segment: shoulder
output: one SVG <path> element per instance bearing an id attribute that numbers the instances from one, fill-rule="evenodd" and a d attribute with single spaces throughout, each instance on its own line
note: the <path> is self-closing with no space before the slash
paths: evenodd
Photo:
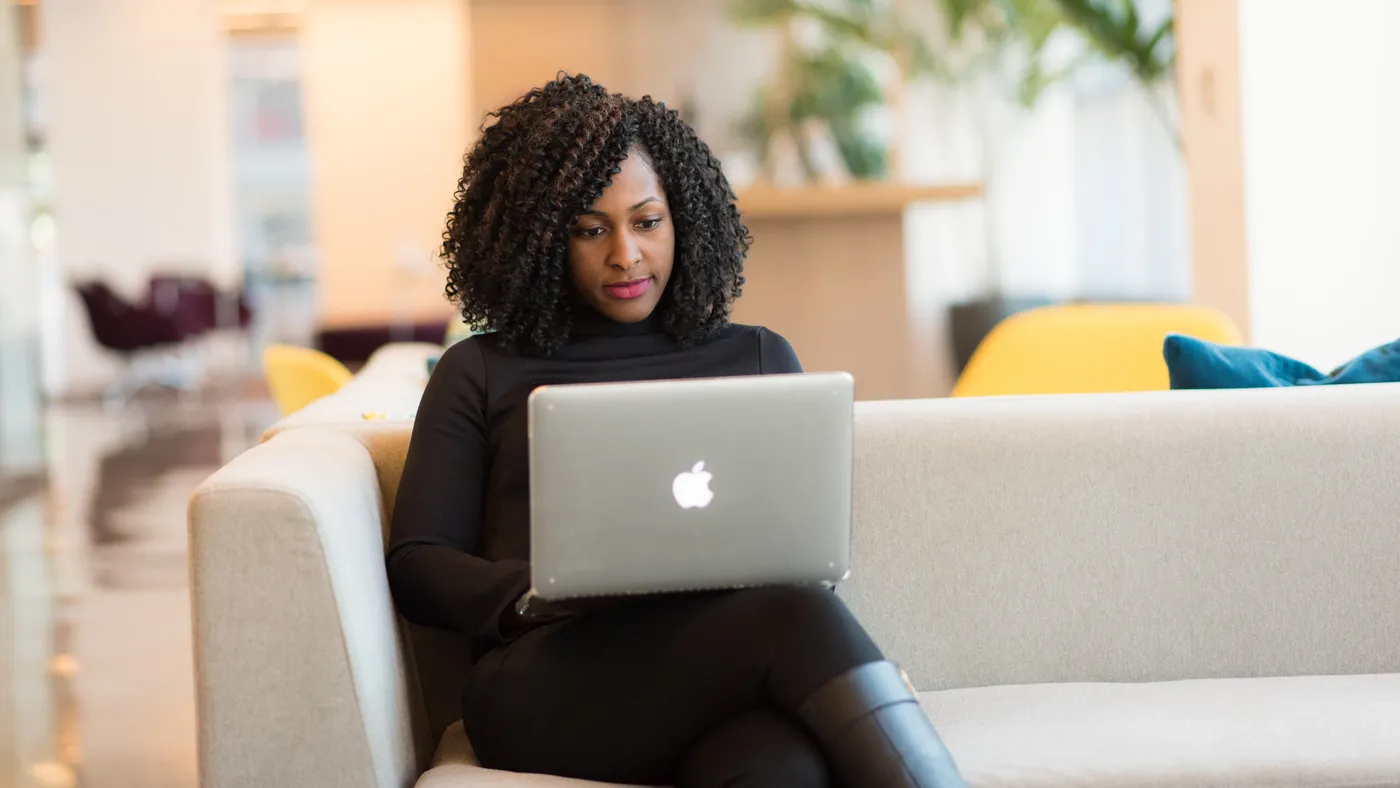
<path id="1" fill-rule="evenodd" d="M 479 335 L 463 339 L 446 348 L 434 368 L 431 378 L 436 379 L 440 376 L 445 379 L 456 378 L 463 376 L 484 376 L 486 335 Z"/>
<path id="2" fill-rule="evenodd" d="M 762 326 L 734 324 L 725 329 L 734 336 L 745 337 L 756 344 L 760 362 L 760 371 L 765 374 L 793 373 L 802 371 L 801 365 L 796 353 L 789 341 L 777 332 Z"/>
<path id="3" fill-rule="evenodd" d="M 414 441 L 433 440 L 432 436 L 456 439 L 480 439 L 485 430 L 488 378 L 485 345 L 475 336 L 457 342 L 446 348 L 433 368 L 421 397 L 413 428 Z"/>
<path id="4" fill-rule="evenodd" d="M 481 404 L 485 401 L 488 384 L 490 360 L 499 355 L 495 348 L 495 339 L 489 335 L 477 335 L 458 341 L 445 349 L 431 372 L 424 394 L 424 406 L 433 403 L 459 405 L 463 403 Z"/>

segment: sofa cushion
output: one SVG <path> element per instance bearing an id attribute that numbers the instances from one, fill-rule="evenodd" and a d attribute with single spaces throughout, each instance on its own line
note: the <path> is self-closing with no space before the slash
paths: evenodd
<path id="1" fill-rule="evenodd" d="M 1207 680 L 1134 684 L 1057 684 L 992 687 L 921 693 L 921 699 L 972 788 L 1091 786 L 1101 788 L 1136 786 L 1400 786 L 1400 674 L 1350 676 Z M 489 771 L 477 766 L 459 723 L 445 734 L 433 768 L 418 782 L 418 788 L 579 788 L 600 784 Z"/>
<path id="2" fill-rule="evenodd" d="M 414 788 L 599 788 L 608 784 L 538 775 L 527 775 L 486 769 L 478 765 L 461 721 L 448 728 L 442 737 L 431 769 L 420 778 Z"/>
<path id="3" fill-rule="evenodd" d="M 944 691 L 923 695 L 924 703 L 972 787 L 1011 786 L 1263 786 L 1375 786 L 1400 784 L 1400 674 L 1355 676 L 1203 680 L 1138 684 L 1063 684 L 995 687 Z"/>

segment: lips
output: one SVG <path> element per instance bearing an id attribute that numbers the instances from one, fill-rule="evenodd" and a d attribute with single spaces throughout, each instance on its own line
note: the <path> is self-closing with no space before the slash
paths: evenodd
<path id="1" fill-rule="evenodd" d="M 650 290 L 653 281 L 649 278 L 642 278 L 619 283 L 605 285 L 604 290 L 613 297 L 622 300 L 630 300 L 642 297 Z"/>

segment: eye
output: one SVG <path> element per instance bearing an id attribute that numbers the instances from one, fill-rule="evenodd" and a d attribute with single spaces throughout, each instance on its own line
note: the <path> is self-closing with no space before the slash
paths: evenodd
<path id="1" fill-rule="evenodd" d="M 587 227 L 577 227 L 571 232 L 575 237 L 584 238 L 596 238 L 603 234 L 604 230 L 601 226 L 589 226 Z"/>
<path id="2" fill-rule="evenodd" d="M 636 228 L 643 230 L 649 230 L 656 229 L 662 223 L 663 219 L 660 217 L 651 217 L 643 220 L 637 223 Z"/>

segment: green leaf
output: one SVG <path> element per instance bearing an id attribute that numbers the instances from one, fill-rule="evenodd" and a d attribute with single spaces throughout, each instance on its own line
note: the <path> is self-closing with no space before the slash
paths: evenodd
<path id="1" fill-rule="evenodd" d="M 1136 4 L 1131 0 L 1123 0 L 1120 4 L 1123 8 L 1124 14 L 1121 25 L 1125 40 L 1136 41 L 1141 24 L 1137 11 Z"/>
<path id="2" fill-rule="evenodd" d="M 1132 0 L 1117 0 L 1116 9 L 1107 4 L 1111 0 L 1053 0 L 1064 12 L 1067 20 L 1083 33 L 1088 42 L 1109 59 L 1124 62 L 1143 85 L 1150 84 L 1169 75 L 1174 61 L 1174 46 L 1166 46 L 1173 32 L 1173 20 L 1169 19 L 1145 37 L 1140 17 Z"/>
<path id="3" fill-rule="evenodd" d="M 990 5 L 989 0 L 942 0 L 940 9 L 945 16 L 951 39 L 955 41 L 959 40 L 965 28 L 971 25 L 974 19 L 984 13 Z"/>
<path id="4" fill-rule="evenodd" d="M 907 65 L 910 72 L 908 76 L 915 77 L 935 73 L 938 68 L 937 58 L 929 44 L 923 39 L 916 36 L 910 36 L 908 41 L 910 59 Z"/>
<path id="5" fill-rule="evenodd" d="M 931 38 L 904 22 L 888 0 L 729 0 L 736 22 L 755 25 L 784 25 L 801 18 L 817 22 L 825 33 L 826 47 L 817 53 L 798 53 L 784 66 L 786 74 L 780 114 L 774 118 L 772 104 L 748 117 L 747 133 L 771 135 L 790 132 L 792 126 L 820 118 L 834 128 L 855 118 L 863 107 L 884 102 L 882 87 L 864 61 L 874 52 L 892 58 L 903 67 L 906 80 L 929 74 L 946 81 L 962 80 L 979 71 L 999 67 L 1009 52 L 1023 53 L 1028 60 L 1015 85 L 1018 100 L 1027 105 L 1035 103 L 1049 86 L 1068 76 L 1091 56 L 1121 63 L 1145 86 L 1171 76 L 1175 55 L 1173 19 L 1146 28 L 1133 0 L 932 0 L 945 26 L 943 37 Z M 1088 51 L 1064 68 L 1047 69 L 1045 54 L 1050 41 L 1063 30 L 1074 30 L 1088 45 Z M 841 153 L 854 173 L 865 159 L 861 142 L 848 129 Z"/>
<path id="6" fill-rule="evenodd" d="M 729 4 L 730 16 L 736 23 L 756 26 L 782 23 L 799 14 L 801 10 L 800 5 L 796 0 L 732 0 Z"/>
<path id="7" fill-rule="evenodd" d="M 794 71 L 793 96 L 789 111 L 789 119 L 795 123 L 814 118 L 826 119 L 852 117 L 866 107 L 882 103 L 884 98 L 879 82 L 872 71 L 858 60 L 849 57 L 837 48 L 829 47 L 813 55 L 800 58 Z"/>

